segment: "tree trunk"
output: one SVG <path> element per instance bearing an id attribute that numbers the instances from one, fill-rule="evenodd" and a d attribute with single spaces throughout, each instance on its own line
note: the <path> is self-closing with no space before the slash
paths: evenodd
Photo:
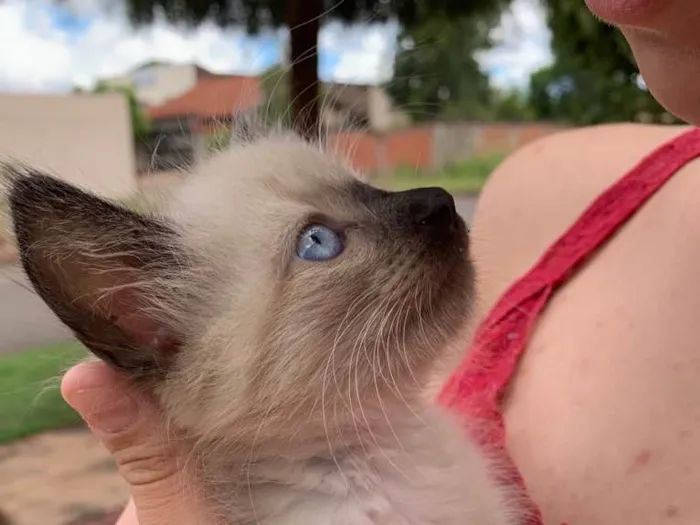
<path id="1" fill-rule="evenodd" d="M 306 138 L 315 139 L 319 137 L 320 121 L 320 113 L 318 75 L 318 35 L 320 28 L 320 20 L 323 10 L 323 0 L 289 0 L 288 5 L 287 20 L 290 33 L 290 47 L 291 75 L 290 96 L 292 128 Z"/>

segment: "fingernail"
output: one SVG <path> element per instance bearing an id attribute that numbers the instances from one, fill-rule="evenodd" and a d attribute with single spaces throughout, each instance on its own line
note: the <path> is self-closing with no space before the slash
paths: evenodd
<path id="1" fill-rule="evenodd" d="M 79 413 L 92 430 L 108 434 L 122 433 L 132 427 L 137 421 L 139 414 L 139 405 L 127 390 L 128 386 L 125 381 L 111 370 L 100 364 L 87 363 L 78 366 L 66 373 L 66 378 L 70 375 L 74 386 L 65 397 L 70 406 Z"/>

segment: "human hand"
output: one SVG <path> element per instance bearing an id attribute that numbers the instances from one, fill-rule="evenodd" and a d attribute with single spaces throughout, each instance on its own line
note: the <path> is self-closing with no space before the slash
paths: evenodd
<path id="1" fill-rule="evenodd" d="M 132 498 L 116 525 L 199 525 L 210 523 L 194 481 L 187 478 L 180 466 L 187 451 L 183 444 L 164 439 L 165 427 L 159 412 L 152 401 L 132 387 L 127 380 L 102 362 L 81 363 L 67 372 L 63 379 L 61 389 L 64 399 L 86 422 L 95 436 L 99 439 L 111 454 L 116 463 L 119 473 L 130 487 Z"/>

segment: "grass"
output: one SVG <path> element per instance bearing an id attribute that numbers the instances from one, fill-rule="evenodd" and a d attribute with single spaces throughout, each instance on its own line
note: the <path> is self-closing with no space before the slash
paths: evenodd
<path id="1" fill-rule="evenodd" d="M 81 421 L 79 417 L 63 400 L 59 392 L 60 377 L 67 368 L 85 356 L 85 351 L 78 343 L 63 343 L 37 348 L 0 357 L 0 443 L 4 443 L 43 431 L 75 425 Z"/>
<path id="2" fill-rule="evenodd" d="M 398 191 L 419 187 L 434 186 L 439 186 L 456 195 L 475 194 L 480 192 L 489 176 L 506 156 L 501 154 L 478 156 L 461 162 L 448 165 L 438 170 L 433 171 L 427 170 L 417 170 L 406 167 L 397 169 L 393 174 L 380 176 L 373 180 L 372 183 L 387 190 Z"/>

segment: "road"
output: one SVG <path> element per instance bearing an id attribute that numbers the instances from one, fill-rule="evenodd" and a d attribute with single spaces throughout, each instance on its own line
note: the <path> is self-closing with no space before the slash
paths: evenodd
<path id="1" fill-rule="evenodd" d="M 12 352 L 46 344 L 68 340 L 72 338 L 71 333 L 60 323 L 56 319 L 52 313 L 31 289 L 29 284 L 21 271 L 16 268 L 0 268 L 0 354 L 7 354 Z M 467 222 L 471 221 L 476 201 L 476 198 L 457 198 L 457 208 Z"/>
<path id="2" fill-rule="evenodd" d="M 477 199 L 474 197 L 459 197 L 455 199 L 457 211 L 461 214 L 468 223 L 470 223 L 472 219 Z"/>

